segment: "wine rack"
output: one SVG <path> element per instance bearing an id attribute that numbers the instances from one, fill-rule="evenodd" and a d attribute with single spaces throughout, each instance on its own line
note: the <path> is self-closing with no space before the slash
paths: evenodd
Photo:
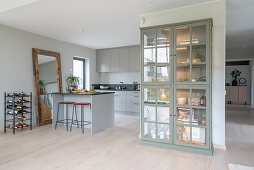
<path id="1" fill-rule="evenodd" d="M 32 129 L 32 91 L 29 95 L 22 92 L 20 93 L 6 93 L 5 91 L 4 96 L 4 131 L 6 134 L 7 128 L 12 129 L 14 135 L 16 130 L 17 129 L 23 129 L 30 128 L 31 131 Z"/>

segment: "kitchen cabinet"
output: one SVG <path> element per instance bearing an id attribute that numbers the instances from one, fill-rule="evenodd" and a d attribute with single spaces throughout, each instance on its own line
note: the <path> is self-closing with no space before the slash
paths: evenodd
<path id="1" fill-rule="evenodd" d="M 142 28 L 141 33 L 142 37 L 141 42 L 141 96 L 141 143 L 147 145 L 180 150 L 211 155 L 213 151 L 211 133 L 211 43 L 211 35 L 212 23 L 209 18 L 208 20 L 180 23 L 162 26 Z"/>
<path id="2" fill-rule="evenodd" d="M 134 47 L 130 47 L 130 71 L 133 72 L 139 72 L 140 70 L 140 50 L 139 46 L 132 46 Z"/>
<path id="3" fill-rule="evenodd" d="M 126 112 L 126 114 L 134 115 L 138 115 L 138 114 L 140 111 L 140 91 L 112 91 L 115 92 L 114 97 L 114 101 L 115 111 L 120 112 Z M 97 91 L 101 91 L 103 92 L 105 90 L 95 90 Z"/>
<path id="4" fill-rule="evenodd" d="M 130 70 L 130 48 L 126 47 L 122 47 L 120 48 L 119 63 L 119 72 L 129 72 Z"/>
<path id="5" fill-rule="evenodd" d="M 102 50 L 98 50 L 96 53 L 96 66 L 97 72 L 110 72 L 110 49 L 104 49 Z"/>
<path id="6" fill-rule="evenodd" d="M 121 47 L 117 48 L 105 49 L 97 50 L 96 54 L 97 64 L 97 72 L 139 72 L 140 70 L 140 47 L 138 46 L 129 46 L 125 47 Z"/>
<path id="7" fill-rule="evenodd" d="M 247 101 L 247 86 L 226 86 L 226 102 L 231 104 L 231 102 L 244 102 L 246 105 Z"/>
<path id="8" fill-rule="evenodd" d="M 119 58 L 120 52 L 119 48 L 113 48 L 109 51 L 111 52 L 110 55 L 111 53 L 110 58 L 110 72 L 119 72 Z"/>

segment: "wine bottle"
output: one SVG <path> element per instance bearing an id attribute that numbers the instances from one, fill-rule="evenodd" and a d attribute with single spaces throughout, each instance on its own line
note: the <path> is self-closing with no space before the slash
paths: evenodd
<path id="1" fill-rule="evenodd" d="M 7 103 L 13 103 L 13 100 L 8 100 Z"/>
<path id="2" fill-rule="evenodd" d="M 8 93 L 7 96 L 9 97 L 13 97 L 14 95 L 14 93 Z"/>
<path id="3" fill-rule="evenodd" d="M 12 115 L 13 115 L 13 112 L 11 111 L 7 111 L 7 114 Z M 14 114 L 15 112 L 16 116 L 18 113 L 19 112 L 15 110 Z"/>
<path id="4" fill-rule="evenodd" d="M 19 110 L 18 113 L 23 114 L 30 113 L 28 111 L 24 110 Z"/>
<path id="5" fill-rule="evenodd" d="M 28 103 L 29 101 L 24 99 L 21 99 L 17 100 L 17 103 Z"/>

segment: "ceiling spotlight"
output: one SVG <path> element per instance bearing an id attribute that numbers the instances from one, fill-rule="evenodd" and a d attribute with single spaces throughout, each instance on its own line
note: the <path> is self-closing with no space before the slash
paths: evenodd
<path id="1" fill-rule="evenodd" d="M 78 30 L 81 32 L 86 31 L 83 29 Z"/>
<path id="2" fill-rule="evenodd" d="M 154 1 L 149 1 L 146 3 L 152 4 L 153 2 Z"/>

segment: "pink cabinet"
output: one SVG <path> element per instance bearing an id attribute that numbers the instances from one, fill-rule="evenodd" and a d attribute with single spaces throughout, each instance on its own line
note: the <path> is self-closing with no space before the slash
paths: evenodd
<path id="1" fill-rule="evenodd" d="M 239 94 L 238 99 L 239 97 L 238 101 L 242 101 L 246 103 L 247 99 L 247 86 L 238 86 L 238 96 Z"/>
<path id="2" fill-rule="evenodd" d="M 246 105 L 247 99 L 247 86 L 226 86 L 226 99 L 225 99 L 227 103 L 236 102 L 245 102 Z"/>
<path id="3" fill-rule="evenodd" d="M 225 100 L 228 104 L 230 101 L 230 87 L 228 86 L 226 86 L 226 95 Z"/>

